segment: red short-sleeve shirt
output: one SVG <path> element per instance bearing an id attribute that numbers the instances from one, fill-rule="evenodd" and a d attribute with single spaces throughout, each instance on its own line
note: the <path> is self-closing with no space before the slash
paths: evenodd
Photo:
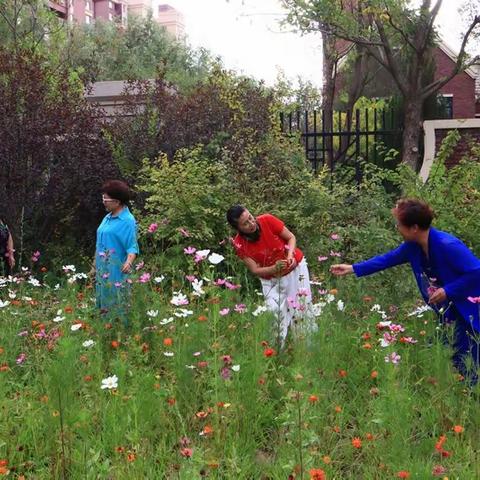
<path id="1" fill-rule="evenodd" d="M 233 246 L 238 257 L 242 259 L 247 258 L 251 258 L 261 267 L 266 267 L 274 265 L 279 260 L 286 259 L 287 255 L 287 243 L 280 235 L 285 225 L 280 219 L 270 214 L 264 214 L 255 218 L 260 226 L 260 236 L 259 240 L 254 242 L 250 241 L 239 234 L 236 235 L 233 241 Z M 297 264 L 304 258 L 301 249 L 295 248 L 294 257 Z M 290 273 L 291 269 L 285 272 L 284 274 Z M 270 276 L 264 278 L 273 278 Z"/>

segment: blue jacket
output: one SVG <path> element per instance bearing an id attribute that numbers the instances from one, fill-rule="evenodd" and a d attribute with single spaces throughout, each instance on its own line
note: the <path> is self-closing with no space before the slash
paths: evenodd
<path id="1" fill-rule="evenodd" d="M 428 241 L 429 257 L 430 264 L 438 274 L 439 280 L 446 293 L 448 300 L 452 302 L 462 316 L 476 331 L 480 331 L 479 312 L 480 304 L 474 304 L 466 298 L 470 296 L 475 297 L 480 296 L 480 261 L 461 240 L 452 235 L 434 228 L 430 228 Z M 422 257 L 423 253 L 420 245 L 415 242 L 404 242 L 397 248 L 382 255 L 376 256 L 368 260 L 353 265 L 353 269 L 357 277 L 368 275 L 391 267 L 409 262 L 421 293 L 424 299 L 428 304 L 428 298 L 422 286 Z"/>

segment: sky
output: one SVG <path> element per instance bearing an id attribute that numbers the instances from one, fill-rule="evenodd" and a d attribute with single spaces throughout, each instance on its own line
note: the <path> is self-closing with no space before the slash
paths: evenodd
<path id="1" fill-rule="evenodd" d="M 286 15 L 278 0 L 154 0 L 154 4 L 167 3 L 184 14 L 187 40 L 193 47 L 204 47 L 222 58 L 225 66 L 238 72 L 264 80 L 269 86 L 274 83 L 280 71 L 295 83 L 299 76 L 304 80 L 308 80 L 321 87 L 322 77 L 321 52 L 321 40 L 319 34 L 303 35 L 280 27 L 279 23 Z M 457 51 L 460 45 L 459 37 L 461 30 L 459 15 L 457 11 L 459 0 L 444 0 L 437 22 L 440 33 L 448 45 Z"/>

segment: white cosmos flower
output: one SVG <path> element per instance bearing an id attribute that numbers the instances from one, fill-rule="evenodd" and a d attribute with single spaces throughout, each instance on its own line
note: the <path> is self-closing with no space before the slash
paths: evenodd
<path id="1" fill-rule="evenodd" d="M 321 303 L 314 304 L 313 303 L 311 307 L 313 315 L 316 317 L 320 316 L 322 314 L 322 310 L 325 305 L 325 302 L 321 302 Z"/>
<path id="2" fill-rule="evenodd" d="M 221 255 L 216 253 L 212 253 L 208 258 L 208 260 L 211 264 L 216 265 L 220 263 L 224 260 L 225 257 Z M 198 255 L 198 252 L 197 253 Z"/>
<path id="3" fill-rule="evenodd" d="M 155 277 L 154 280 L 155 283 L 161 283 L 165 278 L 165 276 L 163 275 L 157 277 Z"/>
<path id="4" fill-rule="evenodd" d="M 64 321 L 66 317 L 58 315 L 55 318 L 54 316 L 53 322 L 54 322 L 58 323 Z"/>
<path id="5" fill-rule="evenodd" d="M 10 290 L 9 289 L 9 293 L 8 295 L 10 299 L 15 299 L 16 297 L 16 293 L 14 291 Z"/>
<path id="6" fill-rule="evenodd" d="M 70 273 L 68 272 L 75 273 L 76 271 L 76 267 L 73 265 L 66 265 L 62 266 L 62 268 L 65 273 Z"/>
<path id="7" fill-rule="evenodd" d="M 189 302 L 186 296 L 181 292 L 174 292 L 174 295 L 171 300 L 170 303 L 176 306 L 185 305 L 187 305 Z"/>
<path id="8" fill-rule="evenodd" d="M 416 310 L 415 310 L 407 315 L 408 316 L 416 316 L 421 318 L 425 312 L 426 312 L 433 309 L 427 305 L 426 305 L 418 307 Z"/>
<path id="9" fill-rule="evenodd" d="M 167 352 L 163 352 L 164 356 L 169 357 L 173 357 L 174 355 L 174 353 L 173 352 L 165 351 Z"/>
<path id="10" fill-rule="evenodd" d="M 252 313 L 253 316 L 257 316 L 267 311 L 268 310 L 266 306 L 264 305 L 259 305 Z"/>
<path id="11" fill-rule="evenodd" d="M 146 313 L 146 315 L 152 318 L 154 318 L 158 316 L 159 311 L 157 310 L 148 310 Z"/>
<path id="12" fill-rule="evenodd" d="M 0 299 L 0 308 L 3 308 L 9 305 L 10 303 L 11 302 L 7 300 L 4 302 L 3 303 Z"/>
<path id="13" fill-rule="evenodd" d="M 238 372 L 240 371 L 240 365 L 233 365 L 231 368 L 233 371 Z"/>
<path id="14" fill-rule="evenodd" d="M 175 316 L 181 318 L 185 318 L 188 316 L 193 314 L 193 311 L 181 308 L 179 309 L 177 309 L 174 313 Z"/>
<path id="15" fill-rule="evenodd" d="M 204 259 L 210 254 L 210 250 L 208 249 L 204 249 L 206 250 L 198 250 L 195 254 L 196 256 L 201 258 Z"/>
<path id="16" fill-rule="evenodd" d="M 60 284 L 58 283 L 54 286 L 54 290 L 59 290 L 60 288 Z"/>
<path id="17" fill-rule="evenodd" d="M 95 343 L 93 340 L 89 339 L 89 340 L 84 341 L 82 344 L 83 347 L 88 348 L 92 347 Z"/>
<path id="18" fill-rule="evenodd" d="M 81 323 L 76 323 L 71 326 L 71 331 L 76 331 L 80 329 L 81 329 L 82 325 Z"/>
<path id="19" fill-rule="evenodd" d="M 172 317 L 168 317 L 170 318 L 165 318 L 160 321 L 159 323 L 162 325 L 166 325 L 174 321 L 174 318 Z"/>
<path id="20" fill-rule="evenodd" d="M 28 281 L 28 283 L 35 287 L 40 287 L 41 285 L 40 281 L 32 276 L 31 276 Z"/>
<path id="21" fill-rule="evenodd" d="M 192 365 L 185 365 L 186 368 L 194 370 L 192 369 L 196 369 L 196 366 Z"/>
<path id="22" fill-rule="evenodd" d="M 101 389 L 116 389 L 118 386 L 118 376 L 114 375 L 101 380 L 103 381 L 102 382 Z"/>
<path id="23" fill-rule="evenodd" d="M 325 297 L 325 301 L 328 303 L 330 303 L 334 301 L 335 300 L 335 296 L 332 294 L 327 294 Z"/>
<path id="24" fill-rule="evenodd" d="M 198 296 L 204 295 L 205 293 L 206 292 L 202 289 L 203 285 L 203 280 L 201 280 L 195 279 L 192 283 L 192 287 L 194 291 L 193 294 L 193 295 Z"/>
<path id="25" fill-rule="evenodd" d="M 343 301 L 341 300 L 340 299 L 337 303 L 337 309 L 340 311 L 344 311 L 345 307 L 345 305 Z"/>

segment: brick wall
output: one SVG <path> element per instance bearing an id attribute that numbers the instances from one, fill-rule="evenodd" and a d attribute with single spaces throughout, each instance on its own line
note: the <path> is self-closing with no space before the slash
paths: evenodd
<path id="1" fill-rule="evenodd" d="M 476 143 L 480 143 L 480 128 L 466 128 L 464 129 L 459 129 L 460 137 L 461 137 L 452 154 L 446 161 L 447 168 L 450 168 L 459 163 L 459 162 L 470 150 L 469 146 L 470 142 L 475 141 Z M 435 151 L 438 152 L 442 142 L 448 133 L 450 129 L 435 129 Z"/>
<path id="2" fill-rule="evenodd" d="M 475 79 L 468 74 L 464 72 L 457 75 L 440 90 L 439 94 L 453 95 L 453 118 L 471 118 L 475 117 Z M 435 80 L 450 74 L 454 67 L 454 62 L 446 53 L 439 48 L 435 48 L 435 55 L 436 65 Z"/>

